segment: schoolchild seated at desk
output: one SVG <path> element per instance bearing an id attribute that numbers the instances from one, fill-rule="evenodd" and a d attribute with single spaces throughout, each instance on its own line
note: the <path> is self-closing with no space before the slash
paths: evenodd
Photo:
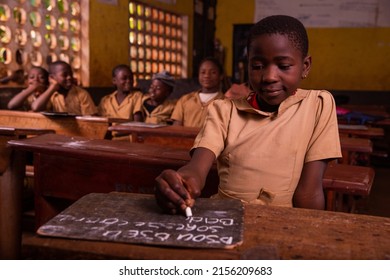
<path id="1" fill-rule="evenodd" d="M 166 123 L 169 121 L 170 117 L 175 106 L 176 100 L 171 100 L 167 99 L 172 92 L 175 85 L 175 81 L 168 71 L 163 71 L 158 73 L 153 76 L 151 85 L 149 89 L 149 93 L 144 96 L 142 100 L 142 111 L 145 124 L 146 123 L 154 123 L 152 124 Z"/>
<path id="2" fill-rule="evenodd" d="M 23 111 L 30 111 L 32 103 L 44 92 L 47 90 L 49 83 L 49 74 L 47 70 L 41 67 L 33 66 L 29 72 L 27 80 L 28 86 L 16 95 L 9 101 L 7 105 L 8 109 L 13 110 L 23 109 Z"/>
<path id="3" fill-rule="evenodd" d="M 112 82 L 116 89 L 114 92 L 102 98 L 99 104 L 98 109 L 98 114 L 104 117 L 128 119 L 130 121 L 142 121 L 142 117 L 141 110 L 142 103 L 141 102 L 143 94 L 139 91 L 134 89 L 134 80 L 133 73 L 128 65 L 121 64 L 114 67 L 112 71 Z"/>
<path id="4" fill-rule="evenodd" d="M 177 125 L 193 127 L 202 127 L 203 124 L 206 117 L 208 106 L 215 100 L 224 98 L 224 94 L 221 90 L 221 86 L 223 78 L 223 68 L 217 59 L 213 57 L 207 57 L 200 62 L 198 79 L 201 86 L 201 89 L 197 91 L 183 95 L 177 102 L 171 117 L 173 121 L 173 125 Z"/>
<path id="5" fill-rule="evenodd" d="M 190 162 L 178 170 L 165 170 L 157 177 L 156 194 L 157 203 L 168 213 L 184 213 L 187 207 L 192 207 L 201 193 L 207 175 L 215 159 L 217 159 L 218 171 L 220 181 L 216 198 L 235 198 L 247 203 L 277 206 L 324 209 L 325 203 L 323 184 L 323 176 L 329 161 L 341 157 L 341 151 L 337 123 L 336 106 L 331 94 L 324 90 L 307 90 L 298 88 L 301 80 L 306 78 L 311 68 L 311 57 L 308 53 L 308 38 L 304 25 L 294 17 L 278 15 L 264 18 L 251 29 L 248 40 L 249 82 L 254 92 L 248 99 L 220 100 L 215 101 L 210 105 L 205 123 L 194 143 Z"/>
<path id="6" fill-rule="evenodd" d="M 54 61 L 49 66 L 49 80 L 50 84 L 48 88 L 44 93 L 40 95 L 32 105 L 32 110 L 36 112 L 46 110 L 54 112 L 64 112 L 77 115 L 95 115 L 97 111 L 96 107 L 90 95 L 87 91 L 76 85 L 73 76 L 73 71 L 70 65 L 64 61 Z"/>

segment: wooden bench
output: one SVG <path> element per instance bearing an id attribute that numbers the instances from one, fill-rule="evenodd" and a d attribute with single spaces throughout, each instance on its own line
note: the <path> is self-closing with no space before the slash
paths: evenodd
<path id="1" fill-rule="evenodd" d="M 280 207 L 270 207 L 258 205 L 244 205 L 244 226 L 243 243 L 232 249 L 213 249 L 169 247 L 99 241 L 46 237 L 38 236 L 34 234 L 25 235 L 23 239 L 24 258 L 29 259 L 120 259 L 151 260 L 175 260 L 179 259 L 220 260 L 235 259 L 240 260 L 279 259 L 286 260 L 290 259 L 301 260 L 369 260 L 388 259 L 390 252 L 390 239 L 388 238 L 390 218 L 294 208 Z M 128 195 L 134 198 L 143 198 L 143 195 L 122 193 L 124 203 Z M 91 207 L 99 207 L 99 205 L 91 205 Z"/>

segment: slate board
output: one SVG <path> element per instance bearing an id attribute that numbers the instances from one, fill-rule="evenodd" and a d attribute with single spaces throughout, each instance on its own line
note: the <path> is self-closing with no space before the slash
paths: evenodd
<path id="1" fill-rule="evenodd" d="M 186 217 L 182 215 L 171 215 L 162 213 L 153 196 L 147 196 L 135 194 L 115 193 L 92 193 L 83 197 L 38 229 L 37 234 L 46 236 L 90 240 L 109 241 L 127 243 L 197 248 L 233 248 L 243 242 L 244 208 L 241 201 L 230 199 L 222 200 L 202 198 L 197 199 L 196 204 L 192 209 L 193 217 Z"/>

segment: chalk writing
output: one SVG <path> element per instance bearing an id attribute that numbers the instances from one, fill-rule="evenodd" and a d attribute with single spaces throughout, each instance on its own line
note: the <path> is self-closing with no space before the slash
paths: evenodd
<path id="1" fill-rule="evenodd" d="M 199 199 L 193 209 L 193 216 L 187 218 L 183 215 L 169 215 L 161 213 L 154 200 L 148 196 L 148 199 L 137 200 L 128 195 L 121 194 L 90 194 L 83 198 L 39 228 L 38 233 L 44 235 L 85 239 L 132 243 L 142 243 L 164 245 L 206 247 L 225 247 L 242 242 L 243 207 L 239 201 L 225 201 L 221 202 L 204 199 Z"/>

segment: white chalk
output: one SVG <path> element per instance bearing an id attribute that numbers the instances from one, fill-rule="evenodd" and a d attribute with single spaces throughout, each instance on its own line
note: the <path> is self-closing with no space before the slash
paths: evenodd
<path id="1" fill-rule="evenodd" d="M 192 217 L 192 211 L 190 207 L 186 207 L 185 211 L 186 217 Z"/>

